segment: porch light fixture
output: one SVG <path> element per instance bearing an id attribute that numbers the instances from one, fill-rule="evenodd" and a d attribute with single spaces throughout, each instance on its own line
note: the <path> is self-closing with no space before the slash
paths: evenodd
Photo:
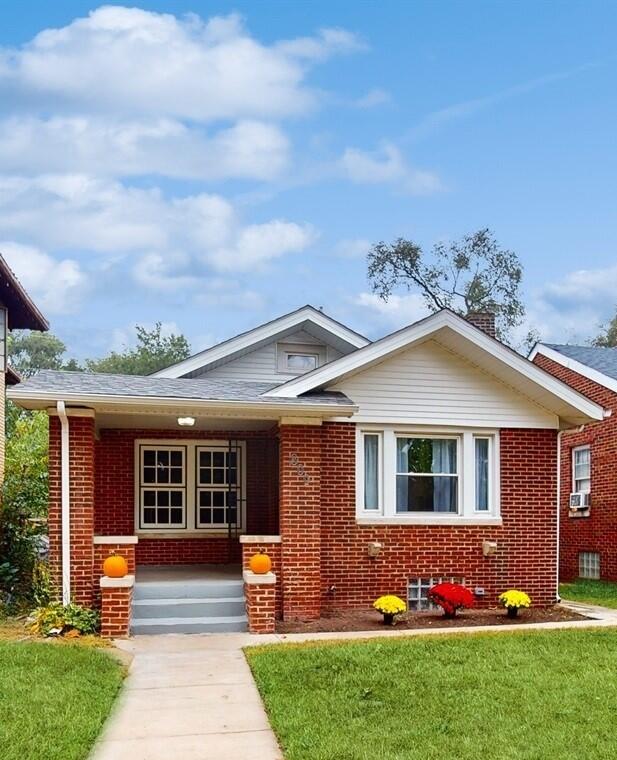
<path id="1" fill-rule="evenodd" d="M 185 417 L 178 417 L 177 419 L 178 425 L 185 427 L 190 427 L 194 426 L 196 421 L 194 417 L 187 416 Z"/>

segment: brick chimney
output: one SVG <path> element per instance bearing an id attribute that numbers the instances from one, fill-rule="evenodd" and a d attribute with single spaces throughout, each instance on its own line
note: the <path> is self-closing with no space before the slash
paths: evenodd
<path id="1" fill-rule="evenodd" d="M 496 337 L 495 318 L 495 314 L 491 312 L 477 312 L 473 313 L 469 313 L 466 317 L 467 321 L 476 327 L 494 338 Z"/>

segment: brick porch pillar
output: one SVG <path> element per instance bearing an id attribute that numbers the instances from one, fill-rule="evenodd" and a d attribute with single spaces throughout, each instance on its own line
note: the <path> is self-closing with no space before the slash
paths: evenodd
<path id="1" fill-rule="evenodd" d="M 321 425 L 312 424 L 288 424 L 282 422 L 279 428 L 280 444 L 280 470 L 279 489 L 282 581 L 283 601 L 283 620 L 297 619 L 310 620 L 320 617 L 321 601 L 320 547 L 321 471 Z"/>
<path id="2" fill-rule="evenodd" d="M 94 599 L 93 576 L 94 538 L 94 478 L 95 456 L 95 422 L 93 410 L 68 409 L 69 438 L 71 550 L 71 599 L 77 603 L 91 607 Z M 53 577 L 60 596 L 62 585 L 61 472 L 61 425 L 57 415 L 50 411 L 49 444 L 49 515 L 50 561 Z"/>

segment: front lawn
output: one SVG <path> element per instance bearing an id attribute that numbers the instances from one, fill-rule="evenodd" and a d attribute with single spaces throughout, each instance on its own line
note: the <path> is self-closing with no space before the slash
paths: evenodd
<path id="1" fill-rule="evenodd" d="M 76 645 L 48 643 L 14 642 L 0 640 L 0 757 L 5 760 L 79 760 L 86 758 L 110 710 L 123 679 L 123 669 L 117 662 L 100 650 Z"/>
<path id="2" fill-rule="evenodd" d="M 614 757 L 617 753 L 614 710 L 617 703 L 617 628 L 487 634 L 433 636 L 323 644 L 262 646 L 245 650 L 274 729 L 288 760 L 457 760 L 575 760 Z"/>
<path id="3" fill-rule="evenodd" d="M 587 603 L 613 608 L 617 608 L 617 583 L 605 581 L 585 579 L 578 579 L 574 582 L 560 584 L 560 596 L 565 600 Z"/>

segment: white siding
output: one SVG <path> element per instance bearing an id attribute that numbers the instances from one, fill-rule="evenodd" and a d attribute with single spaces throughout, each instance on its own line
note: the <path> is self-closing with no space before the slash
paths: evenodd
<path id="1" fill-rule="evenodd" d="M 253 351 L 231 360 L 224 364 L 204 372 L 195 372 L 190 374 L 194 377 L 206 377 L 214 379 L 242 380 L 247 381 L 280 383 L 297 376 L 294 374 L 281 373 L 277 371 L 277 356 L 276 347 L 277 343 L 294 345 L 305 344 L 313 346 L 321 346 L 325 345 L 305 331 L 299 331 L 283 338 L 272 342 Z M 343 355 L 331 346 L 327 346 L 327 354 L 328 362 Z"/>
<path id="2" fill-rule="evenodd" d="M 360 422 L 383 422 L 482 427 L 529 427 L 558 428 L 558 418 L 509 387 L 434 341 L 427 341 L 337 383 L 328 389 L 342 391 L 359 406 L 359 412 L 352 420 Z"/>

